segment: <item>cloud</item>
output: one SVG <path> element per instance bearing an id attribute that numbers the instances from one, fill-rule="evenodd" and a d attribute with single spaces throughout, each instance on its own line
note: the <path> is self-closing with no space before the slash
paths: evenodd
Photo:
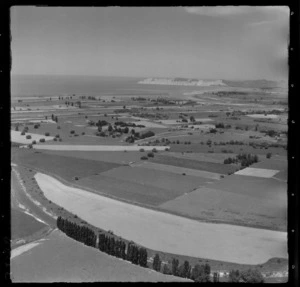
<path id="1" fill-rule="evenodd" d="M 271 14 L 278 14 L 278 13 L 282 14 L 284 13 L 289 14 L 289 7 L 287 6 L 202 6 L 200 7 L 184 7 L 185 11 L 192 14 L 202 15 L 209 16 L 226 16 L 231 15 L 246 14 L 256 12 L 261 12 Z"/>

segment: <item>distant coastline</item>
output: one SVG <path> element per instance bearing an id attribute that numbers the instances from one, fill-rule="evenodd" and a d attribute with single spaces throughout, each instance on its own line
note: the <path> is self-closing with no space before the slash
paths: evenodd
<path id="1" fill-rule="evenodd" d="M 143 80 L 138 82 L 140 84 L 145 84 L 164 85 L 168 85 L 187 86 L 228 86 L 221 80 L 201 80 L 195 79 L 175 78 L 147 78 Z"/>

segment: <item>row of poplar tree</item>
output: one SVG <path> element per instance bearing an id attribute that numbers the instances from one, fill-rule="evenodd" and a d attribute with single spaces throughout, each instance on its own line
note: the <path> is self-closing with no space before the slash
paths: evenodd
<path id="1" fill-rule="evenodd" d="M 193 268 L 190 264 L 186 259 L 183 264 L 179 265 L 179 260 L 173 258 L 171 265 L 171 269 L 166 263 L 162 265 L 162 261 L 157 253 L 154 257 L 153 262 L 153 269 L 164 274 L 172 275 L 184 278 L 188 278 L 193 280 L 196 282 L 211 282 L 210 273 L 211 275 L 211 269 L 210 265 L 206 263 L 202 265 L 196 264 Z M 213 277 L 213 282 L 219 282 L 219 276 L 217 272 L 214 272 Z"/>
<path id="2" fill-rule="evenodd" d="M 72 238 L 89 246 L 97 248 L 101 251 L 113 256 L 132 262 L 134 264 L 139 265 L 143 267 L 147 267 L 147 251 L 145 248 L 137 246 L 133 242 L 129 242 L 126 250 L 126 243 L 122 240 L 118 240 L 111 236 L 107 236 L 100 232 L 97 243 L 97 236 L 94 231 L 89 228 L 85 226 L 82 226 L 63 218 L 60 215 L 57 219 L 57 225 L 58 229 L 65 233 L 67 236 Z"/>
<path id="3" fill-rule="evenodd" d="M 116 239 L 112 236 L 108 236 L 103 233 L 100 233 L 98 239 L 94 231 L 87 227 L 75 223 L 59 216 L 57 219 L 57 227 L 68 236 L 91 247 L 97 248 L 101 251 L 113 256 L 132 262 L 132 263 L 143 267 L 147 267 L 147 250 L 134 244 L 134 242 L 129 242 L 126 249 L 125 241 Z M 179 260 L 173 258 L 170 268 L 168 264 L 164 264 L 157 253 L 154 257 L 152 265 L 154 270 L 162 273 L 191 279 L 197 282 L 211 282 L 211 267 L 207 263 L 202 265 L 196 264 L 193 268 L 186 259 L 183 264 L 179 265 Z M 240 282 L 259 283 L 264 282 L 262 274 L 257 270 L 253 270 L 249 269 L 242 272 L 233 269 L 229 274 L 229 282 Z M 213 273 L 213 282 L 219 282 L 219 274 L 216 272 Z"/>

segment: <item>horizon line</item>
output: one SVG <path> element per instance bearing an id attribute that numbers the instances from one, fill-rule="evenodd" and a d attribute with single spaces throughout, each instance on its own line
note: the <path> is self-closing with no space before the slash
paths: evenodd
<path id="1" fill-rule="evenodd" d="M 26 74 L 10 73 L 10 76 L 47 76 L 51 77 L 55 76 L 76 77 L 96 77 L 117 78 L 140 78 L 144 79 L 151 78 L 164 78 L 168 79 L 179 78 L 189 79 L 206 80 L 212 80 L 233 81 L 276 81 L 274 82 L 283 81 L 288 81 L 288 78 L 275 79 L 261 78 L 252 79 L 248 78 L 241 78 L 237 79 L 237 78 L 233 79 L 233 78 L 228 79 L 224 78 L 203 78 L 189 77 L 175 76 L 171 77 L 165 76 L 127 76 L 113 75 L 115 76 L 109 75 L 99 75 L 69 74 Z"/>

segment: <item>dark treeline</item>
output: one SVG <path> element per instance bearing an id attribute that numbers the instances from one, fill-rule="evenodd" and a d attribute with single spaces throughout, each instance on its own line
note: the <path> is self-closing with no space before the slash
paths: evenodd
<path id="1" fill-rule="evenodd" d="M 59 216 L 57 219 L 57 227 L 68 236 L 76 240 L 77 241 L 84 243 L 84 244 L 92 247 L 96 247 L 97 236 L 95 234 L 92 230 L 87 227 L 78 225 Z"/>
<path id="2" fill-rule="evenodd" d="M 103 233 L 100 233 L 98 239 L 98 245 L 97 242 L 97 236 L 94 231 L 89 228 L 85 226 L 79 225 L 75 223 L 63 218 L 59 216 L 57 219 L 57 227 L 68 236 L 72 238 L 89 246 L 97 248 L 101 251 L 113 256 L 127 260 L 134 264 L 139 265 L 143 267 L 147 267 L 147 251 L 144 247 L 139 247 L 132 242 L 129 242 L 126 251 L 126 245 L 125 241 L 116 239 L 112 236 L 108 236 Z"/>
<path id="3" fill-rule="evenodd" d="M 224 160 L 224 164 L 240 163 L 242 167 L 247 167 L 253 164 L 253 163 L 257 163 L 258 161 L 259 160 L 257 155 L 248 154 L 244 153 L 245 154 L 239 154 L 234 158 L 232 158 L 230 157 Z"/>
<path id="4" fill-rule="evenodd" d="M 131 241 L 126 245 L 125 241 L 121 239 L 117 239 L 112 236 L 107 235 L 103 233 L 99 233 L 98 239 L 96 233 L 87 226 L 79 225 L 60 216 L 57 219 L 57 227 L 68 236 L 87 245 L 98 249 L 101 251 L 113 256 L 129 261 L 133 264 L 148 268 L 147 261 L 148 256 L 146 248 L 140 247 Z M 216 272 L 213 273 L 213 277 L 211 277 L 211 266 L 207 263 L 203 265 L 196 264 L 193 268 L 187 260 L 180 264 L 178 259 L 173 258 L 172 262 L 168 264 L 163 263 L 158 254 L 155 254 L 153 261 L 152 268 L 156 271 L 166 274 L 190 279 L 196 282 L 219 282 L 219 274 Z M 252 270 L 250 269 L 244 272 L 240 272 L 237 270 L 231 271 L 229 275 L 229 282 L 249 282 L 254 283 L 259 282 L 263 282 L 263 278 L 261 274 L 258 270 Z"/>

